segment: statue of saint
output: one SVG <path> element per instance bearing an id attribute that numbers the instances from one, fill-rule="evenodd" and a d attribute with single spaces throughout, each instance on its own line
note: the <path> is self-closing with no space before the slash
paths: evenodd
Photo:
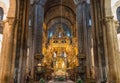
<path id="1" fill-rule="evenodd" d="M 66 69 L 67 67 L 65 59 L 62 57 L 60 52 L 58 52 L 57 55 L 54 67 L 55 73 L 60 74 L 58 75 L 62 74 L 62 75 L 66 73 Z"/>

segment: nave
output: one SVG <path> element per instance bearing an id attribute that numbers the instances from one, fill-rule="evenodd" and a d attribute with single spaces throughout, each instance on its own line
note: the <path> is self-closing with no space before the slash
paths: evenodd
<path id="1" fill-rule="evenodd" d="M 0 0 L 0 83 L 29 83 L 38 82 L 42 81 L 42 83 L 48 82 L 49 83 L 76 83 L 81 80 L 83 83 L 103 83 L 107 82 L 114 83 L 120 83 L 120 24 L 120 0 Z"/>

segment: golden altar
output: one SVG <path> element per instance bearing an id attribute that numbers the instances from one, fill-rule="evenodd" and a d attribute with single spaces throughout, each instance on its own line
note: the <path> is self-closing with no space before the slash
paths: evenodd
<path id="1" fill-rule="evenodd" d="M 54 72 L 54 74 L 58 76 L 65 75 L 67 73 L 67 69 L 72 69 L 77 66 L 78 66 L 78 61 L 77 56 L 78 52 L 77 47 L 75 44 L 77 43 L 74 42 L 73 44 L 73 40 L 69 38 L 70 37 L 64 35 L 64 32 L 62 28 L 60 27 L 59 27 L 56 32 L 56 34 L 49 39 L 49 43 L 45 45 L 44 44 L 43 51 L 44 57 L 42 61 L 42 65 L 46 67 L 51 68 Z"/>

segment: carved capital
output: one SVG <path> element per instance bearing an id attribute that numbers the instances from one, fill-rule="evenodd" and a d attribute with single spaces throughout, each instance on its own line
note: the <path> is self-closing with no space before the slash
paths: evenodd
<path id="1" fill-rule="evenodd" d="M 35 59 L 40 60 L 42 60 L 44 56 L 43 54 L 36 54 L 35 57 Z"/>
<path id="2" fill-rule="evenodd" d="M 7 22 L 5 21 L 0 21 L 0 26 L 3 27 L 5 26 L 3 25 Z"/>
<path id="3" fill-rule="evenodd" d="M 86 58 L 85 54 L 78 54 L 77 58 L 78 56 L 78 59 Z"/>
<path id="4" fill-rule="evenodd" d="M 115 17 L 113 16 L 108 16 L 106 17 L 105 17 L 104 21 L 106 22 L 110 22 L 115 20 L 113 18 Z"/>
<path id="5" fill-rule="evenodd" d="M 120 22 L 118 21 L 114 21 L 116 29 L 117 27 L 117 30 L 120 25 Z"/>
<path id="6" fill-rule="evenodd" d="M 7 20 L 9 24 L 9 25 L 13 25 L 15 21 L 15 18 L 13 17 L 8 17 Z"/>

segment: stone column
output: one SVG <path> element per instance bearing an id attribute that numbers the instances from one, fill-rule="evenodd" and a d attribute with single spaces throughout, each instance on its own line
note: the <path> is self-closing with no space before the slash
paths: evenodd
<path id="1" fill-rule="evenodd" d="M 117 32 L 116 21 L 113 21 L 113 29 L 112 27 L 113 31 L 112 29 L 114 36 L 113 34 L 114 39 L 113 37 L 114 41 L 114 47 L 115 53 L 116 57 L 115 55 L 116 59 L 117 71 L 117 82 L 120 83 L 120 61 L 119 63 L 120 59 L 119 48 L 117 36 Z M 113 20 L 114 20 L 114 19 L 113 18 Z"/>
<path id="2" fill-rule="evenodd" d="M 34 61 L 34 66 L 37 66 L 38 63 L 41 63 L 42 55 L 43 57 L 42 52 L 42 43 L 43 39 L 42 38 L 43 32 L 43 28 L 44 14 L 44 7 L 43 9 L 44 2 L 43 2 L 40 0 L 37 1 L 37 0 L 36 1 L 34 4 L 34 17 L 33 22 L 34 20 L 33 26 L 34 30 L 33 34 L 34 32 L 33 37 L 33 53 L 35 58 Z"/>
<path id="3" fill-rule="evenodd" d="M 89 15 L 90 11 L 89 13 L 90 10 L 89 5 L 87 2 L 83 2 L 83 26 L 84 40 L 84 52 L 86 59 L 85 63 L 86 61 L 85 66 L 86 64 L 86 79 L 90 79 L 91 75 L 90 77 L 90 68 L 91 68 L 90 64 L 91 66 L 90 61 L 90 56 L 89 51 L 90 49 L 89 48 L 90 42 L 88 37 L 90 33 L 89 34 L 89 29 L 90 29 L 88 25 Z"/>
<path id="4" fill-rule="evenodd" d="M 86 23 L 85 10 L 84 12 L 85 8 L 86 2 L 85 0 L 78 0 L 80 1 L 77 0 L 75 1 L 77 6 L 76 9 L 76 13 L 77 25 L 76 23 L 77 27 L 78 33 L 77 31 L 78 35 L 78 52 L 79 66 L 79 74 L 84 81 L 86 78 L 86 43 L 87 45 L 86 40 Z M 83 74 L 84 72 L 84 76 Z"/>
<path id="5" fill-rule="evenodd" d="M 14 60 L 13 52 L 14 46 L 14 18 L 8 18 L 7 21 L 4 22 L 3 38 L 2 49 L 2 51 L 0 59 L 0 66 L 1 64 L 0 72 L 0 83 L 12 83 L 13 81 L 13 73 L 14 73 L 12 69 L 13 69 L 14 64 L 13 60 Z"/>
<path id="6" fill-rule="evenodd" d="M 112 16 L 107 17 L 105 18 L 106 32 L 107 43 L 108 57 L 108 69 L 109 67 L 108 80 L 110 80 L 112 82 L 119 83 L 120 81 L 120 72 L 119 71 L 120 67 L 119 63 L 120 57 L 118 54 L 118 49 L 117 51 L 118 46 L 116 45 L 117 41 L 116 37 L 117 35 L 116 30 L 114 25 L 114 21 Z"/>
<path id="7" fill-rule="evenodd" d="M 106 62 L 104 58 L 105 56 L 104 49 L 105 51 L 104 47 L 105 49 L 104 45 L 106 44 L 103 44 L 103 36 L 104 38 L 103 33 L 103 28 L 104 30 L 103 25 L 101 20 L 103 17 L 103 12 L 102 7 L 104 6 L 100 5 L 103 3 L 101 1 L 97 0 L 91 0 L 91 16 L 92 20 L 91 18 L 92 22 L 92 32 L 93 46 L 94 63 L 94 68 L 93 68 L 95 71 L 94 76 L 97 83 L 99 83 L 105 79 L 105 62 Z M 99 3 L 97 2 L 99 1 Z"/>
<path id="8" fill-rule="evenodd" d="M 38 2 L 34 5 L 35 9 L 34 20 L 34 36 L 35 42 L 34 40 L 35 47 L 34 51 L 35 50 L 34 54 L 35 52 L 35 55 L 40 55 L 41 57 L 42 53 L 42 39 L 43 29 L 43 25 L 44 13 L 44 9 L 42 3 L 40 1 Z"/>

